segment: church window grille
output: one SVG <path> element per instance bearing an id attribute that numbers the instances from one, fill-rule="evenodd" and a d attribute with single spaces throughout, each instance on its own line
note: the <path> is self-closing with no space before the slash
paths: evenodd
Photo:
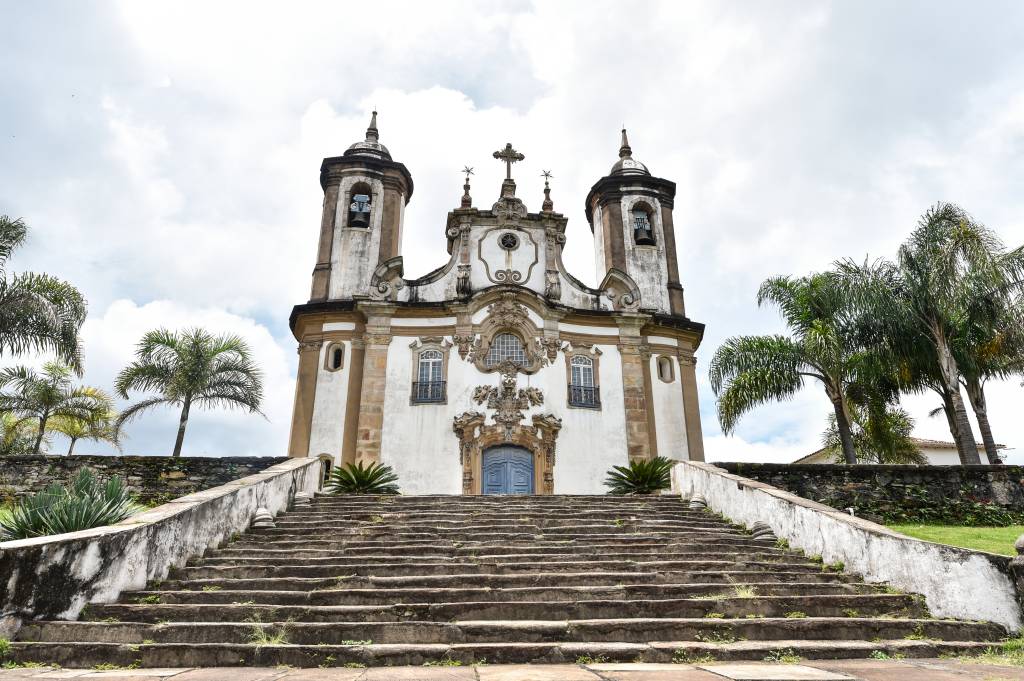
<path id="1" fill-rule="evenodd" d="M 344 345 L 340 343 L 334 343 L 327 348 L 325 368 L 329 371 L 337 371 L 343 368 L 344 362 L 344 354 L 345 352 Z"/>
<path id="2" fill-rule="evenodd" d="M 633 208 L 632 212 L 634 227 L 634 238 L 637 245 L 654 245 L 655 241 L 653 231 L 651 216 L 649 212 L 641 207 Z"/>
<path id="3" fill-rule="evenodd" d="M 657 371 L 658 377 L 662 382 L 670 383 L 674 381 L 674 367 L 671 358 L 664 356 L 660 356 L 657 360 Z"/>
<path id="4" fill-rule="evenodd" d="M 521 341 L 516 335 L 509 333 L 500 333 L 495 336 L 488 351 L 484 364 L 488 367 L 494 367 L 507 360 L 519 366 L 526 365 L 526 355 Z"/>
<path id="5" fill-rule="evenodd" d="M 594 363 L 591 358 L 583 356 L 573 356 L 570 361 L 569 405 L 574 406 L 595 408 L 600 407 L 599 387 L 596 385 Z"/>
<path id="6" fill-rule="evenodd" d="M 422 403 L 441 402 L 445 400 L 445 389 L 443 355 L 439 350 L 422 350 L 418 356 L 417 379 L 413 386 L 413 401 Z"/>

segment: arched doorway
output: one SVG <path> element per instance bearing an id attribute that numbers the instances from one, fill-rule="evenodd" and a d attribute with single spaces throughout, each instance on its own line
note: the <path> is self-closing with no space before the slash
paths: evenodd
<path id="1" fill-rule="evenodd" d="M 534 493 L 534 456 L 527 448 L 511 445 L 498 445 L 484 451 L 482 461 L 482 494 L 506 494 L 529 495 Z"/>

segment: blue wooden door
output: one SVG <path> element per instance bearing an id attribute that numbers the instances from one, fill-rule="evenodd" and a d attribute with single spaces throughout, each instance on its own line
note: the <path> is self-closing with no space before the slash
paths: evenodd
<path id="1" fill-rule="evenodd" d="M 527 449 L 514 446 L 497 446 L 484 451 L 482 464 L 483 474 L 483 494 L 517 494 L 526 495 L 534 493 L 534 479 L 533 456 Z"/>

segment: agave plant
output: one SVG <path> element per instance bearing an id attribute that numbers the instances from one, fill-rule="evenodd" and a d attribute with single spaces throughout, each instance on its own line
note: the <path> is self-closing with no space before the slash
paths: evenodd
<path id="1" fill-rule="evenodd" d="M 663 457 L 657 457 L 653 459 L 631 461 L 628 466 L 615 466 L 610 470 L 604 484 L 609 488 L 609 493 L 615 495 L 632 495 L 651 494 L 671 487 L 671 471 L 675 462 Z"/>
<path id="2" fill-rule="evenodd" d="M 348 463 L 336 468 L 331 472 L 327 487 L 328 494 L 371 494 L 394 495 L 400 493 L 397 483 L 398 477 L 390 466 L 372 462 L 366 466 L 360 463 Z"/>
<path id="3" fill-rule="evenodd" d="M 66 533 L 117 523 L 141 509 L 131 496 L 122 479 L 115 476 L 102 483 L 90 470 L 81 469 L 66 487 L 56 482 L 40 492 L 19 502 L 0 518 L 0 540 L 12 540 Z"/>

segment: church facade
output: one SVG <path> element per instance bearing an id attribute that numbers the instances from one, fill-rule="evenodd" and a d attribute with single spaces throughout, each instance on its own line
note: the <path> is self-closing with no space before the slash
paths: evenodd
<path id="1" fill-rule="evenodd" d="M 687 318 L 678 273 L 673 205 L 675 183 L 654 176 L 633 155 L 623 130 L 618 162 L 591 188 L 585 203 L 601 284 L 591 289 L 567 272 L 562 261 L 567 217 L 554 211 L 547 182 L 541 211 L 531 213 L 517 194 L 511 168 L 524 157 L 509 145 L 493 154 L 507 169 L 498 198 L 486 208 L 473 205 L 468 172 L 460 207 L 449 212 L 444 232 L 450 259 L 440 268 L 416 279 L 405 279 L 401 251 L 404 211 L 413 194 L 412 174 L 380 142 L 375 113 L 364 140 L 322 163 L 323 212 L 310 301 L 294 307 L 289 322 L 300 349 L 289 456 L 322 458 L 327 466 L 351 462 L 378 462 L 393 466 L 404 494 L 600 494 L 610 466 L 657 456 L 680 460 L 704 460 L 694 357 L 705 327 Z"/>

